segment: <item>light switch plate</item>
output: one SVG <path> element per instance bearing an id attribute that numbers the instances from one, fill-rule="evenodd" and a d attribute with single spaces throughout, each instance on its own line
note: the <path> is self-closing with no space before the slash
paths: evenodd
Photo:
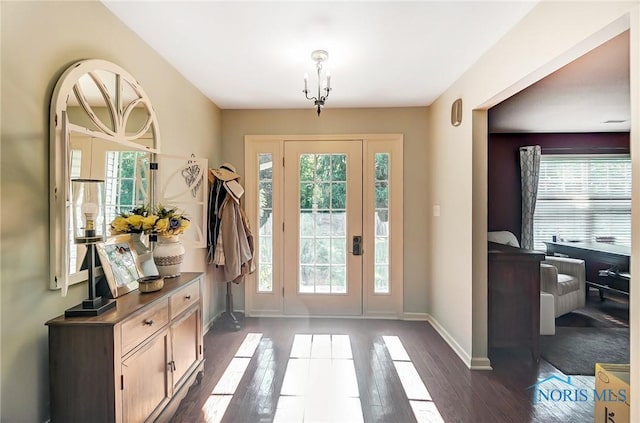
<path id="1" fill-rule="evenodd" d="M 440 215 L 440 205 L 434 205 L 433 208 L 433 216 L 435 217 L 439 217 Z"/>

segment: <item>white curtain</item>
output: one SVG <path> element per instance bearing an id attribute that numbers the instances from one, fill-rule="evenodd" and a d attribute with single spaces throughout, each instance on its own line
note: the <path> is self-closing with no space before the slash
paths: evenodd
<path id="1" fill-rule="evenodd" d="M 540 146 L 528 146 L 520 148 L 521 187 L 522 206 L 521 247 L 527 249 L 533 249 L 534 244 L 533 231 L 533 220 L 537 196 L 540 167 L 540 162 L 541 150 Z"/>

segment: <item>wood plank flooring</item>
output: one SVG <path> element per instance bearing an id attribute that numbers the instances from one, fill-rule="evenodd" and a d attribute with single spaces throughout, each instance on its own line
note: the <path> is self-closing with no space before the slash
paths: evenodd
<path id="1" fill-rule="evenodd" d="M 470 371 L 428 323 L 411 321 L 339 319 L 274 318 L 250 318 L 243 320 L 241 331 L 231 331 L 218 324 L 205 335 L 205 374 L 201 384 L 193 386 L 172 419 L 172 423 L 219 422 L 271 422 L 279 415 L 279 421 L 296 421 L 294 417 L 288 420 L 276 409 L 287 406 L 295 414 L 295 404 L 301 397 L 294 395 L 280 396 L 290 360 L 301 360 L 303 357 L 290 357 L 295 335 L 348 335 L 357 379 L 357 397 L 350 396 L 344 401 L 333 396 L 318 400 L 323 407 L 330 409 L 329 417 L 317 417 L 315 421 L 414 422 L 468 422 L 478 423 L 515 422 L 593 422 L 593 401 L 535 401 L 535 388 L 529 388 L 539 381 L 553 375 L 566 379 L 565 375 L 543 360 L 538 364 L 532 363 L 528 351 L 508 350 L 492 356 L 493 371 Z M 212 394 L 235 355 L 246 356 L 255 346 L 245 346 L 237 353 L 248 335 L 255 343 L 258 336 L 262 335 L 233 395 Z M 409 401 L 396 368 L 404 369 L 413 365 L 431 400 Z M 592 391 L 595 378 L 587 376 L 571 376 L 571 383 L 576 390 L 582 388 Z M 564 388 L 561 381 L 545 381 L 545 389 Z M 355 416 L 346 412 L 359 400 L 362 413 Z M 411 388 L 412 395 L 423 396 L 422 388 Z M 398 342 L 405 349 L 407 357 L 397 350 Z M 326 342 L 327 337 L 318 337 L 319 342 Z M 335 337 L 336 342 L 343 343 L 344 338 Z M 223 404 L 218 410 L 214 404 Z M 350 360 L 342 356 L 334 358 Z M 305 422 L 315 420 L 306 417 Z"/>

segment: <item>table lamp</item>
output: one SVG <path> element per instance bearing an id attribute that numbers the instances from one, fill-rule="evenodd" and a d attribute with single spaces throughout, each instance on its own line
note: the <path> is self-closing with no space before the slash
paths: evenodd
<path id="1" fill-rule="evenodd" d="M 105 241 L 106 235 L 106 225 L 104 213 L 104 181 L 91 179 L 73 179 L 71 183 L 72 203 L 72 216 L 74 243 L 86 246 L 86 259 L 88 275 L 88 298 L 81 303 L 65 311 L 65 317 L 82 316 L 97 316 L 109 309 L 115 307 L 116 303 L 114 299 L 104 299 L 96 294 L 95 268 L 96 264 L 96 243 Z"/>

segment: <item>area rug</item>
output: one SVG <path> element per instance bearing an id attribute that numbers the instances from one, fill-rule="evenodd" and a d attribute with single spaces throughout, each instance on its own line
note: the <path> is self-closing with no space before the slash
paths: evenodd
<path id="1" fill-rule="evenodd" d="M 541 356 L 552 365 L 567 375 L 595 375 L 595 363 L 616 363 L 620 364 L 629 363 L 630 357 L 629 349 L 630 341 L 628 328 L 592 327 L 570 327 L 556 326 L 556 335 L 540 336 Z"/>
<path id="2" fill-rule="evenodd" d="M 578 326 L 585 327 L 589 326 L 596 327 L 618 327 L 629 328 L 629 304 L 627 303 L 610 300 L 600 301 L 597 292 L 587 301 L 586 306 L 556 318 L 556 326 Z"/>

